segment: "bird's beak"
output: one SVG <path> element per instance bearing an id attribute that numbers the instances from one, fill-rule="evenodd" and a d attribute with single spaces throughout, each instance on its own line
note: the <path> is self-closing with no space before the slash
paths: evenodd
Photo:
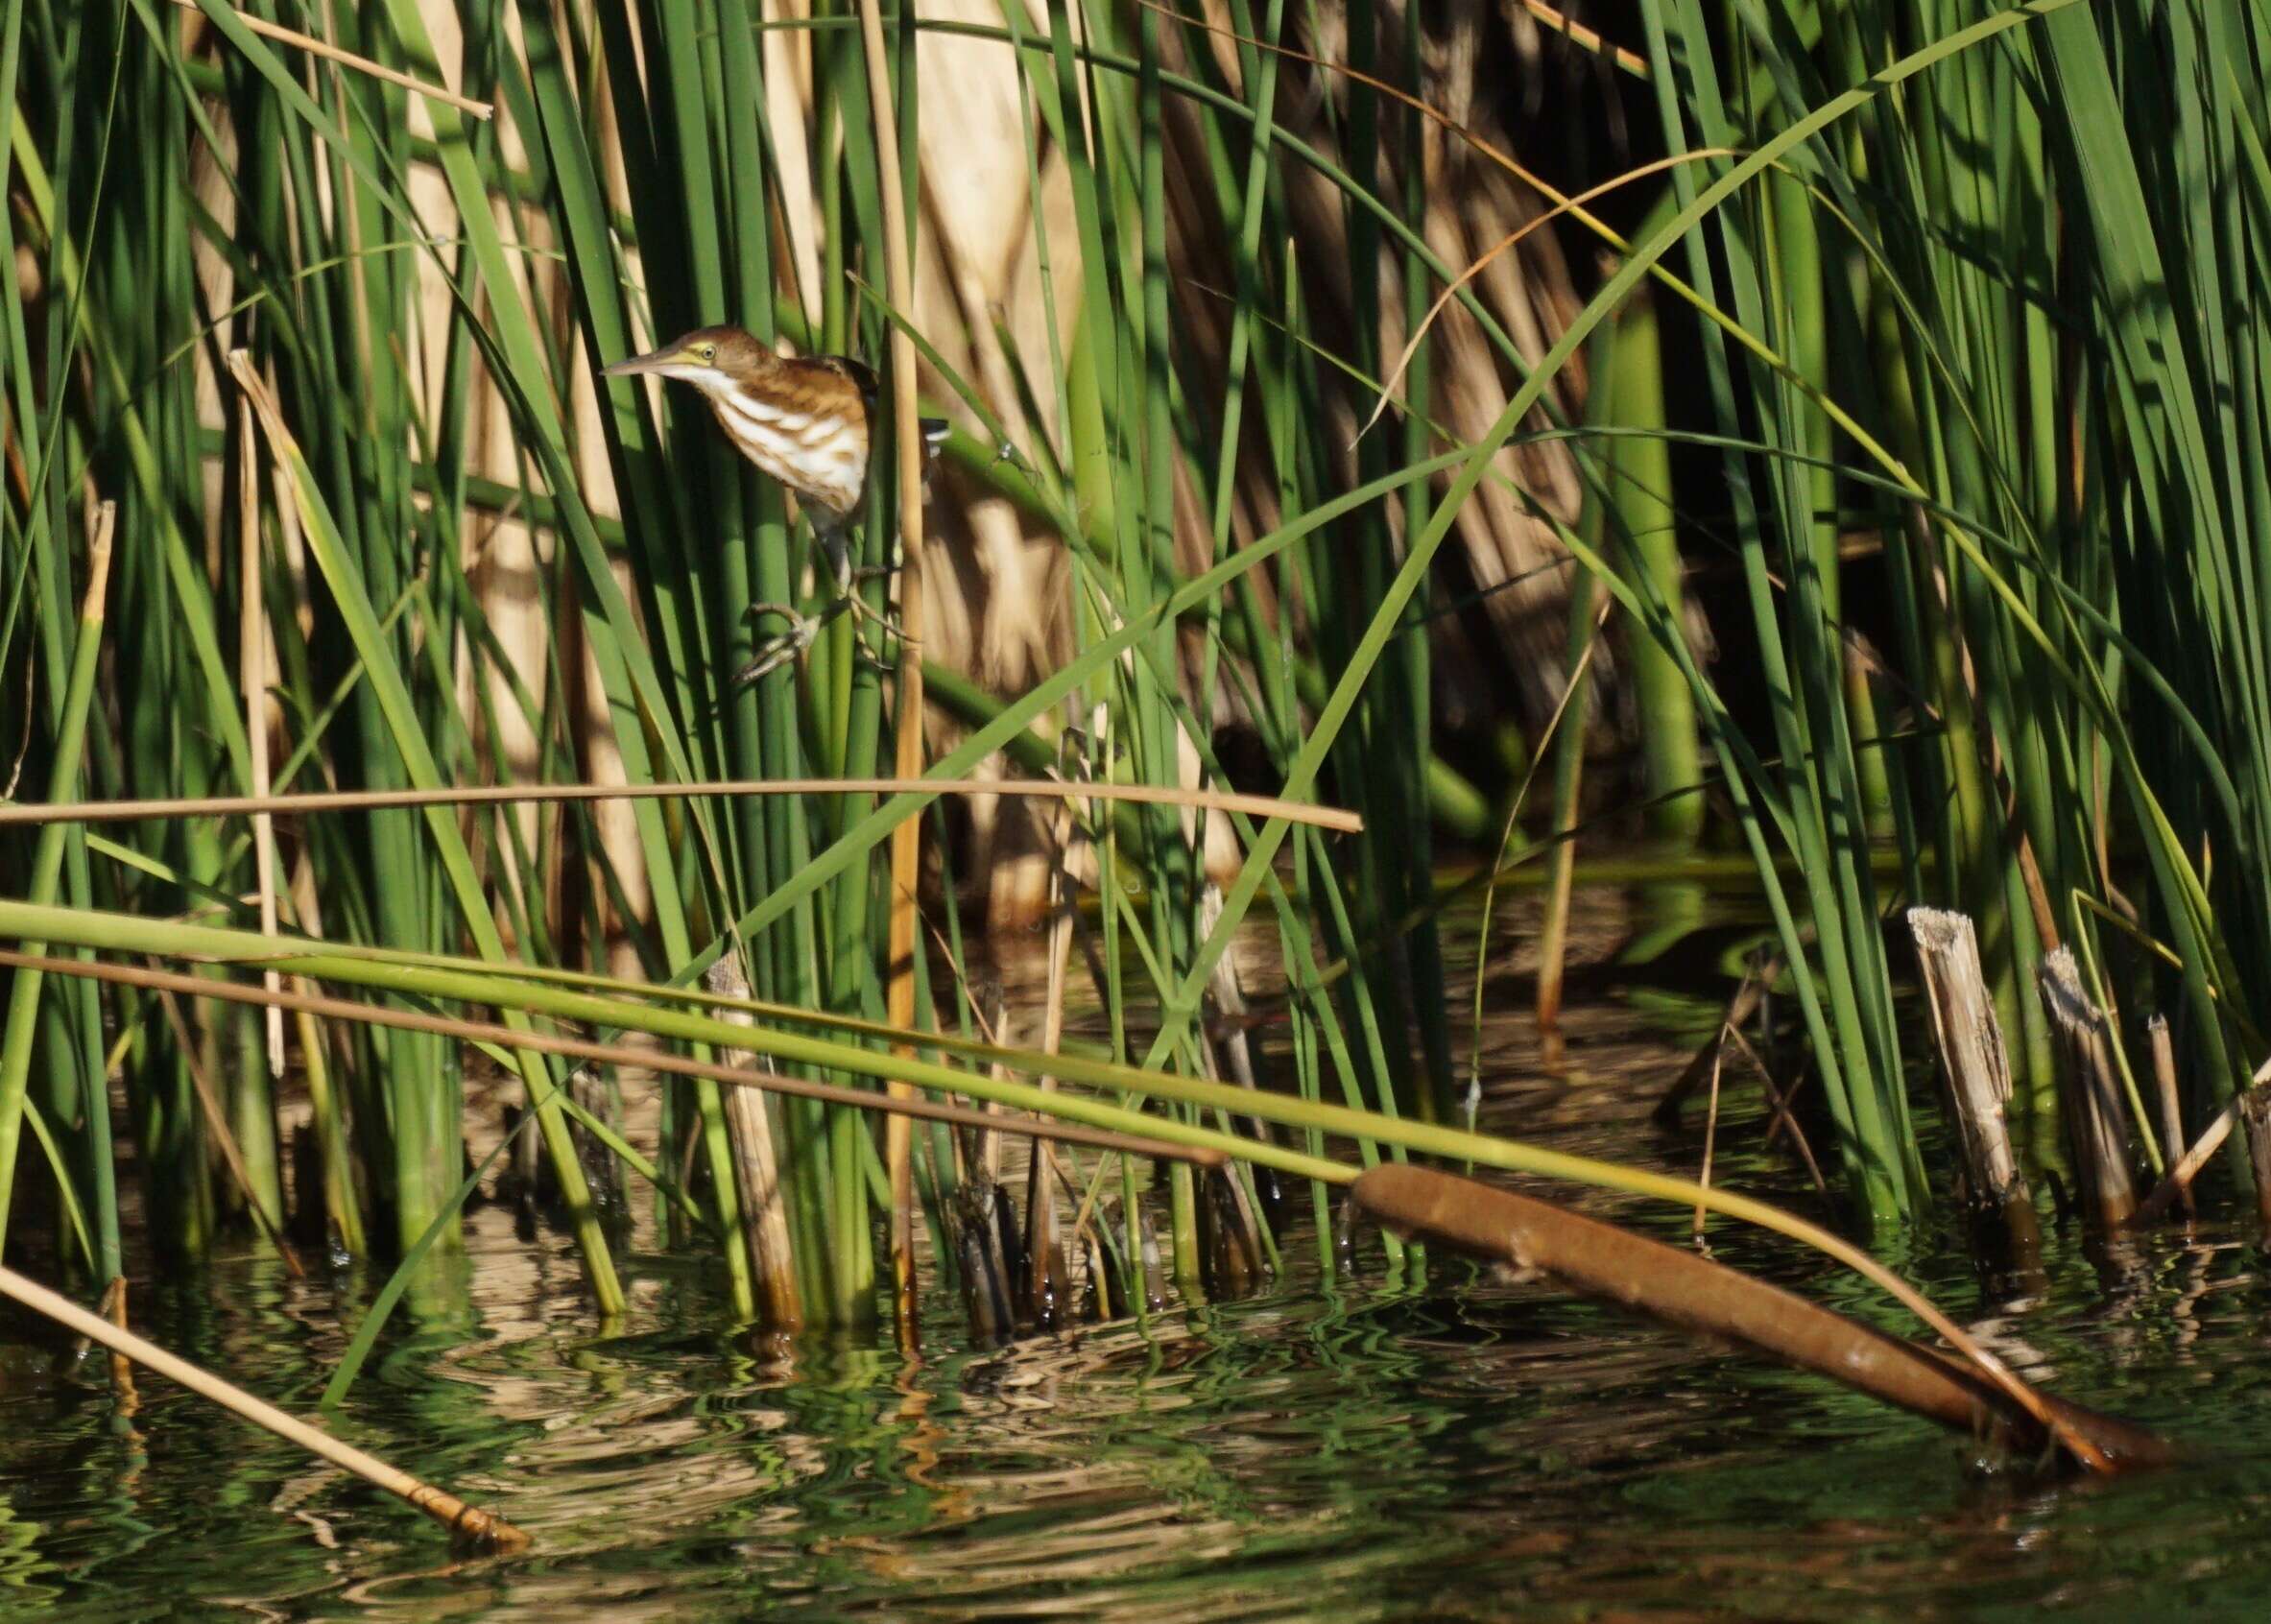
<path id="1" fill-rule="evenodd" d="M 653 374 L 669 377 L 697 365 L 681 346 L 670 346 L 605 367 L 603 375 L 610 378 Z"/>

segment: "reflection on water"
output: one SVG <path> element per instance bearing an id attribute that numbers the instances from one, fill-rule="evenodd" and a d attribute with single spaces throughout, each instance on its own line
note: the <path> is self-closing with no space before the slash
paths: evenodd
<path id="1" fill-rule="evenodd" d="M 74 1364 L 16 1320 L 0 1340 L 0 1617 L 113 1619 L 174 1616 L 466 1619 L 1017 1616 L 1146 1618 L 1666 1615 L 1810 1617 L 2233 1612 L 2247 1607 L 2271 1513 L 2271 1400 L 2260 1375 L 2266 1296 L 2256 1253 L 2226 1234 L 2092 1261 L 2069 1233 L 2049 1237 L 2049 1292 L 2026 1303 L 1984 1302 L 1967 1258 L 1938 1234 L 1913 1237 L 1898 1259 L 2027 1371 L 2069 1396 L 2159 1426 L 2206 1451 L 2198 1467 L 2121 1484 L 2044 1486 L 1976 1473 L 1965 1444 L 1806 1378 L 1709 1350 L 1550 1292 L 1439 1261 L 1422 1278 L 1388 1278 L 1376 1241 L 1360 1238 L 1356 1279 L 1325 1280 L 1305 1238 L 1287 1248 L 1292 1273 L 1262 1297 L 976 1350 L 940 1293 L 920 1365 L 887 1349 L 806 1343 L 788 1355 L 726 1325 L 719 1283 L 687 1259 L 639 1253 L 633 1313 L 607 1335 L 586 1309 L 566 1244 L 520 1245 L 506 1211 L 474 1214 L 459 1291 L 393 1327 L 337 1428 L 353 1441 L 505 1512 L 538 1537 L 538 1555 L 514 1564 L 454 1563 L 422 1518 L 148 1377 L 131 1421 L 116 1413 L 101 1360 Z M 1693 1040 L 1637 994 L 1572 1007 L 1565 1072 L 1543 1076 L 1524 1020 L 1492 1022 L 1484 1126 L 1569 1149 L 1692 1169 L 1698 1146 L 1651 1130 L 1647 1111 Z M 292 1282 L 267 1262 L 238 1261 L 191 1283 L 136 1282 L 140 1327 L 291 1409 L 311 1407 L 373 1282 Z M 1713 1230 L 1716 1254 L 1890 1323 L 1865 1294 L 1773 1239 Z M 1723 1111 L 1720 1175 L 1802 1201 L 1796 1176 L 1763 1155 L 1757 1091 L 1739 1090 Z M 1668 1236 L 1685 1215 L 1646 1216 Z"/>

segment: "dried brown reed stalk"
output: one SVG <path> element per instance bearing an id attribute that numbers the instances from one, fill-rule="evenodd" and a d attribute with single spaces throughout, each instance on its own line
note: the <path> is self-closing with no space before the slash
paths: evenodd
<path id="1" fill-rule="evenodd" d="M 450 1530 L 453 1535 L 509 1554 L 528 1549 L 533 1542 L 526 1533 L 492 1513 L 477 1508 L 293 1417 L 9 1269 L 0 1266 L 0 1294 L 219 1404 L 266 1430 L 391 1493 Z"/>
<path id="2" fill-rule="evenodd" d="M 2238 1119 L 2239 1095 L 2235 1095 L 2203 1130 L 2191 1146 L 2171 1165 L 2165 1176 L 2138 1208 L 2134 1221 L 2140 1226 L 2158 1220 L 2171 1205 L 2188 1194 L 2191 1183 L 2225 1144 Z M 2259 1081 L 2266 1074 L 2258 1072 Z"/>
<path id="3" fill-rule="evenodd" d="M 1568 12 L 1543 4 L 1542 0 L 1520 0 L 1521 7 L 1531 17 L 1582 48 L 1601 56 L 1628 74 L 1644 79 L 1650 76 L 1650 68 L 1645 59 L 1623 47 L 1610 45 L 1598 32 L 1574 20 Z"/>
<path id="4" fill-rule="evenodd" d="M 1112 800 L 1237 812 L 1347 833 L 1361 833 L 1364 824 L 1359 814 L 1318 804 L 1197 788 L 1045 779 L 944 779 L 912 776 L 900 777 L 710 780 L 681 784 L 538 784 L 450 787 L 428 790 L 348 791 L 52 803 L 0 803 L 0 827 L 65 823 L 91 823 L 208 816 L 261 816 L 410 807 L 682 799 L 705 796 L 845 795 L 907 794 L 983 795 L 1070 800 Z"/>
<path id="5" fill-rule="evenodd" d="M 896 689 L 896 765 L 902 778 L 920 777 L 924 758 L 922 640 L 926 609 L 921 435 L 917 403 L 916 349 L 911 335 L 895 323 L 889 336 L 891 402 L 898 506 L 900 637 Z M 894 308 L 910 309 L 912 261 L 896 107 L 879 0 L 861 0 L 860 30 L 870 85 L 886 243 L 886 295 Z M 913 1030 L 916 1010 L 917 899 L 923 819 L 903 818 L 892 831 L 887 1006 L 893 1022 L 903 1031 Z M 886 1167 L 890 1189 L 890 1250 L 897 1331 L 902 1349 L 915 1349 L 918 1320 L 911 1123 L 896 1115 L 886 1125 Z M 895 1101 L 914 1097 L 914 1086 L 895 1080 L 887 1087 Z M 901 1044 L 896 1052 L 912 1059 L 913 1047 Z"/>
<path id="6" fill-rule="evenodd" d="M 346 66 L 367 76 L 405 88 L 432 100 L 446 104 L 484 121 L 492 118 L 494 108 L 490 103 L 467 98 L 446 88 L 431 84 L 372 60 L 342 49 L 313 36 L 224 5 L 235 22 L 252 34 Z M 205 15 L 207 9 L 197 0 L 174 0 L 175 6 Z"/>
<path id="7" fill-rule="evenodd" d="M 2025 1384 L 1905 1285 L 1896 1294 L 1972 1362 L 1968 1364 L 1858 1323 L 1782 1289 L 1655 1240 L 1544 1202 L 1418 1166 L 1389 1163 L 1366 1171 L 1354 1184 L 1355 1199 L 1384 1226 L 1458 1251 L 1553 1276 L 1576 1290 L 1824 1374 L 1864 1393 L 1965 1431 L 2007 1428 L 2021 1448 L 2037 1449 L 2053 1441 L 2083 1468 L 2100 1473 L 2172 1464 L 2177 1453 L 2164 1440 L 2141 1427 L 2065 1402 Z M 1895 1278 L 1872 1264 L 1869 1276 L 1882 1285 Z"/>
<path id="8" fill-rule="evenodd" d="M 619 1066 L 699 1078 L 870 1111 L 882 1111 L 948 1124 L 1052 1139 L 1159 1159 L 1186 1161 L 1202 1167 L 1220 1166 L 1225 1159 L 1220 1152 L 1016 1114 L 992 1114 L 920 1098 L 889 1099 L 870 1091 L 817 1083 L 774 1072 L 697 1061 L 660 1051 L 518 1030 L 499 1023 L 464 1019 L 292 991 L 271 992 L 264 988 L 124 966 L 0 950 L 0 966 L 47 974 L 65 974 L 188 995 L 255 1005 L 270 1004 L 327 1019 L 341 1019 Z"/>

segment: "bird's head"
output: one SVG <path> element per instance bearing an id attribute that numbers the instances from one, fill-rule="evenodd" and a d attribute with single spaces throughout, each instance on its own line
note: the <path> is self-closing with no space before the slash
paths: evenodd
<path id="1" fill-rule="evenodd" d="M 708 393 L 752 383 L 779 363 L 771 349 L 747 330 L 734 326 L 711 326 L 692 331 L 650 352 L 606 367 L 605 377 L 655 375 L 689 383 Z"/>

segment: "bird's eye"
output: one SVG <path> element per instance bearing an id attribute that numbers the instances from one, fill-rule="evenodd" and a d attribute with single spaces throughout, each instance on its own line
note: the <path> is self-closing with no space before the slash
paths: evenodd
<path id="1" fill-rule="evenodd" d="M 698 346 L 697 353 L 700 359 L 705 364 L 714 361 L 716 351 L 716 347 L 714 344 L 705 343 Z"/>

